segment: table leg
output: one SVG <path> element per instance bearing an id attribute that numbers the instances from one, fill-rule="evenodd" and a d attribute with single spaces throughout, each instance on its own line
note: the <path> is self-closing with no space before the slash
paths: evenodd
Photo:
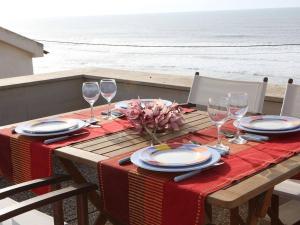
<path id="1" fill-rule="evenodd" d="M 230 209 L 230 225 L 245 225 L 244 221 L 243 220 L 240 216 L 239 212 L 239 208 L 237 206 L 236 208 Z"/>
<path id="2" fill-rule="evenodd" d="M 212 224 L 212 206 L 208 204 L 206 204 L 205 209 L 205 224 Z"/>
<path id="3" fill-rule="evenodd" d="M 258 202 L 257 198 L 256 198 L 249 200 L 248 211 L 248 223 L 246 224 L 252 225 L 256 225 L 258 221 L 258 216 L 256 214 L 256 210 Z"/>
<path id="4" fill-rule="evenodd" d="M 268 213 L 271 219 L 271 225 L 283 225 L 283 224 L 280 219 L 279 216 L 279 197 L 277 195 L 273 195 L 272 198 L 271 203 L 271 207 L 269 209 Z"/>
<path id="5" fill-rule="evenodd" d="M 77 168 L 73 163 L 73 162 L 67 159 L 61 158 L 59 158 L 60 162 L 61 162 L 64 169 L 72 178 L 74 182 L 78 184 L 84 183 L 88 182 L 87 181 Z M 96 220 L 94 225 L 103 225 L 107 222 L 107 218 L 104 214 L 100 212 L 101 208 L 100 203 L 101 199 L 99 195 L 96 191 L 92 191 L 88 193 L 88 198 L 91 203 L 98 209 L 100 213 L 97 219 Z"/>
<path id="6" fill-rule="evenodd" d="M 247 224 L 252 225 L 257 225 L 260 218 L 264 218 L 266 215 L 271 204 L 272 195 L 273 191 L 273 188 L 270 189 L 261 195 L 258 196 L 254 198 L 249 201 L 248 217 L 248 221 Z"/>

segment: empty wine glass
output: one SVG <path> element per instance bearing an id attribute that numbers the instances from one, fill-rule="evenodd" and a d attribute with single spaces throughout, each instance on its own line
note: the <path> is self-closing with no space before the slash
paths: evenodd
<path id="1" fill-rule="evenodd" d="M 248 109 L 248 94 L 243 92 L 230 92 L 232 93 L 228 93 L 229 103 L 229 109 L 230 117 L 236 120 L 237 122 L 237 130 L 236 135 L 233 139 L 229 140 L 231 142 L 237 144 L 244 144 L 248 142 L 240 136 L 240 128 L 239 130 L 240 121 L 245 114 L 247 113 Z"/>
<path id="2" fill-rule="evenodd" d="M 229 101 L 230 100 L 226 97 L 215 97 L 213 98 L 209 98 L 207 108 L 208 114 L 213 123 L 216 125 L 217 129 L 217 140 L 218 138 L 217 144 L 213 147 L 223 150 L 228 151 L 229 149 L 229 147 L 222 144 L 221 140 L 221 136 L 220 131 L 221 127 L 226 121 L 228 117 L 229 113 L 228 107 Z"/>
<path id="3" fill-rule="evenodd" d="M 108 108 L 107 117 L 106 115 L 105 119 L 113 119 L 112 115 L 111 114 L 111 106 L 110 108 L 111 101 L 115 96 L 117 91 L 117 87 L 116 83 L 114 79 L 102 79 L 100 82 L 100 91 L 102 96 L 107 100 L 108 104 Z"/>
<path id="4" fill-rule="evenodd" d="M 91 118 L 86 121 L 89 123 L 93 123 L 97 122 L 97 121 L 94 116 L 93 106 L 94 104 L 98 99 L 100 94 L 100 90 L 99 87 L 98 82 L 84 82 L 82 86 L 82 90 L 83 98 L 90 104 L 91 110 Z"/>

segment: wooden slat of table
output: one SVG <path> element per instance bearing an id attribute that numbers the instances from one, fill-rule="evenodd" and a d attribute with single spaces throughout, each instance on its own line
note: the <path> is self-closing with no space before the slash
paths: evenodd
<path id="1" fill-rule="evenodd" d="M 149 137 L 146 135 L 142 136 L 138 135 L 139 136 L 128 134 L 127 136 L 123 136 L 119 138 L 111 140 L 106 136 L 104 141 L 103 141 L 99 143 L 99 138 L 100 140 L 104 139 L 104 137 L 100 137 L 92 140 L 91 139 L 88 145 L 86 143 L 86 147 L 80 148 L 81 149 L 86 151 L 90 151 L 94 152 L 95 151 L 99 154 L 112 151 L 111 149 L 117 148 L 128 147 L 132 145 L 147 141 L 149 144 Z M 175 132 L 173 135 L 179 136 L 188 133 L 190 128 L 199 126 L 205 123 L 207 123 L 211 124 L 209 119 L 206 117 L 199 117 L 199 119 L 198 120 L 196 116 L 196 120 L 189 123 L 186 123 L 183 127 L 179 132 Z M 165 134 L 157 134 L 158 137 L 164 141 L 164 136 L 168 137 L 173 134 L 167 134 L 163 133 Z M 78 148 L 75 144 L 73 147 Z"/>
<path id="2" fill-rule="evenodd" d="M 127 141 L 108 146 L 109 147 L 96 146 L 97 148 L 92 151 L 98 154 L 102 154 L 114 151 L 123 148 L 129 148 L 129 147 L 133 150 L 137 149 L 133 146 L 136 144 L 143 143 L 149 145 L 149 137 L 146 136 L 145 138 L 141 139 L 135 139 L 131 141 Z M 160 135 L 157 135 L 158 137 L 162 142 L 172 138 L 178 137 L 188 133 L 192 131 L 198 130 L 198 128 L 207 127 L 211 125 L 211 122 L 207 120 L 204 120 L 199 122 L 199 124 L 191 126 L 186 126 L 186 129 L 181 130 L 177 132 Z M 132 146 L 133 148 L 130 147 Z M 85 150 L 87 149 L 82 149 Z"/>
<path id="3" fill-rule="evenodd" d="M 96 168 L 98 163 L 99 162 L 103 160 L 108 159 L 108 157 L 93 153 L 92 153 L 75 148 L 74 148 L 70 146 L 66 146 L 58 149 L 54 152 L 55 155 L 66 159 L 70 159 L 75 162 L 84 164 Z"/>
<path id="4" fill-rule="evenodd" d="M 148 141 L 144 141 L 135 145 L 130 146 L 130 149 L 129 147 L 125 147 L 117 149 L 115 149 L 112 151 L 104 153 L 101 154 L 108 157 L 111 157 L 126 153 L 131 151 L 139 149 L 145 147 L 149 146 L 149 142 Z M 167 140 L 181 136 L 195 130 L 194 126 L 192 129 L 188 129 L 184 131 L 186 132 L 181 132 L 169 134 L 165 136 L 159 138 L 162 142 L 167 141 Z M 206 128 L 211 126 L 211 122 L 206 123 L 202 124 L 199 127 L 198 125 L 196 130 L 199 128 Z M 97 152 L 98 151 L 94 152 L 97 153 Z"/>
<path id="5" fill-rule="evenodd" d="M 126 130 L 113 134 L 104 136 L 94 139 L 86 141 L 72 145 L 72 146 L 80 149 L 84 149 L 87 151 L 92 151 L 95 149 L 94 148 L 90 146 L 102 144 L 101 143 L 109 141 L 110 142 L 114 142 L 116 138 L 117 139 L 120 140 L 118 139 L 126 138 L 123 140 L 129 140 L 138 138 L 141 136 L 138 134 L 136 134 L 136 132 L 132 130 Z M 186 123 L 189 123 L 195 121 L 200 120 L 207 117 L 204 112 L 200 112 L 196 111 L 198 112 L 194 112 L 187 114 L 184 115 L 184 116 Z"/>
<path id="6" fill-rule="evenodd" d="M 110 135 L 101 137 L 94 139 L 85 141 L 80 143 L 73 144 L 72 146 L 81 149 L 83 149 L 92 145 L 96 144 L 100 144 L 107 141 L 113 141 L 113 140 L 125 137 L 136 138 L 140 137 L 140 135 L 135 132 L 137 131 L 130 130 L 126 130 L 124 131 L 118 132 Z M 93 142 L 91 141 L 93 140 Z"/>

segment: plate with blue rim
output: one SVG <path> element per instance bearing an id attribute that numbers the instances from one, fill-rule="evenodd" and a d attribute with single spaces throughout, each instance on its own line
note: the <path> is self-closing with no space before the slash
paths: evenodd
<path id="1" fill-rule="evenodd" d="M 208 151 L 210 152 L 211 156 L 207 161 L 200 163 L 192 165 L 186 166 L 179 166 L 168 167 L 153 165 L 149 164 L 145 162 L 141 159 L 141 155 L 144 150 L 145 149 L 141 149 L 135 152 L 131 155 L 131 162 L 137 166 L 144 169 L 159 172 L 185 172 L 197 170 L 209 167 L 216 163 L 220 160 L 221 156 L 219 152 L 216 150 L 208 147 Z M 195 149 L 202 146 L 194 144 Z"/>
<path id="2" fill-rule="evenodd" d="M 126 101 L 122 101 L 115 103 L 115 108 L 118 109 L 127 109 L 130 105 L 132 100 L 124 100 Z M 141 99 L 140 100 L 141 102 L 145 104 L 153 102 L 154 101 L 159 99 Z M 163 101 L 166 106 L 168 106 L 172 105 L 172 102 L 168 100 L 165 100 L 161 99 L 159 100 Z"/>
<path id="3" fill-rule="evenodd" d="M 233 125 L 241 130 L 251 133 L 264 134 L 283 134 L 296 132 L 300 132 L 300 127 L 294 128 L 296 129 L 279 130 L 259 130 L 247 128 L 240 125 L 239 125 L 237 121 L 234 121 Z"/>
<path id="4" fill-rule="evenodd" d="M 241 127 L 253 130 L 266 131 L 276 131 L 291 130 L 296 129 L 300 127 L 300 119 L 298 118 L 285 116 L 273 115 L 260 115 L 256 116 L 253 116 L 245 117 L 240 120 L 240 125 Z"/>
<path id="5" fill-rule="evenodd" d="M 77 119 L 68 119 L 54 118 L 50 118 L 52 119 L 47 119 L 39 120 L 31 122 L 27 122 L 20 124 L 15 128 L 15 132 L 22 135 L 27 136 L 35 137 L 52 136 L 61 135 L 71 133 L 79 130 L 89 125 L 85 122 L 81 120 Z M 66 124 L 62 123 L 66 121 Z"/>
<path id="6" fill-rule="evenodd" d="M 151 165 L 155 166 L 166 167 L 179 167 L 190 166 L 198 164 L 203 163 L 211 158 L 211 153 L 206 146 L 202 145 L 200 146 L 193 144 L 188 144 L 170 143 L 168 144 L 162 144 L 148 147 L 144 148 L 140 155 L 140 159 L 144 162 Z"/>

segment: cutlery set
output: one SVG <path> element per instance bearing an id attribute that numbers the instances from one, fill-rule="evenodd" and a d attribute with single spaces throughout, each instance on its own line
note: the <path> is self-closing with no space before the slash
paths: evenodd
<path id="1" fill-rule="evenodd" d="M 269 137 L 264 135 L 260 135 L 249 133 L 245 132 L 247 133 L 242 134 L 241 136 L 242 138 L 247 140 L 250 141 L 261 142 L 270 140 L 269 139 Z M 229 130 L 222 130 L 221 133 L 227 138 L 233 138 L 235 137 L 235 133 Z"/>

